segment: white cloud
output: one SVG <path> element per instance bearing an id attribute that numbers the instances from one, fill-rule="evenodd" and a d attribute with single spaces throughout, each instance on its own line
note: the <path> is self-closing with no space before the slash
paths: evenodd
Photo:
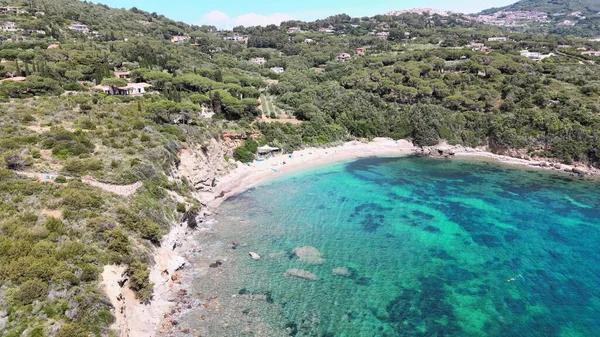
<path id="1" fill-rule="evenodd" d="M 284 21 L 293 20 L 291 15 L 283 13 L 275 13 L 268 15 L 263 15 L 252 12 L 244 14 L 233 18 L 223 12 L 216 10 L 204 14 L 200 22 L 201 25 L 213 25 L 219 28 L 230 28 L 241 25 L 248 27 L 251 26 L 264 26 L 272 24 L 276 24 L 277 25 Z"/>

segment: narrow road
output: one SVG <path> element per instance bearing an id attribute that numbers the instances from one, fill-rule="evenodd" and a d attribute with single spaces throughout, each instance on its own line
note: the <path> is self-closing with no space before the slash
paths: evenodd
<path id="1" fill-rule="evenodd" d="M 142 186 L 142 182 L 137 182 L 133 184 L 127 185 L 116 185 L 112 184 L 104 183 L 97 181 L 93 178 L 88 176 L 81 177 L 82 182 L 87 184 L 101 189 L 107 192 L 127 197 L 133 194 Z M 17 174 L 25 176 L 39 180 L 41 182 L 53 182 L 60 175 L 52 173 L 27 172 L 25 171 L 12 171 Z M 68 179 L 72 179 L 76 177 L 64 176 Z"/>

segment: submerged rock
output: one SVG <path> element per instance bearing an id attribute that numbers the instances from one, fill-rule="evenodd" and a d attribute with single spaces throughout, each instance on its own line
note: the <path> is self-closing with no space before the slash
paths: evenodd
<path id="1" fill-rule="evenodd" d="M 348 277 L 350 276 L 350 272 L 348 268 L 344 267 L 340 267 L 332 270 L 332 275 L 337 276 L 341 276 Z"/>
<path id="2" fill-rule="evenodd" d="M 252 259 L 257 261 L 260 260 L 261 256 L 258 254 L 254 252 L 250 252 L 249 255 Z"/>
<path id="3" fill-rule="evenodd" d="M 289 269 L 283 274 L 285 277 L 290 276 L 307 279 L 310 280 L 317 280 L 317 276 L 314 274 L 305 270 L 299 269 Z"/>
<path id="4" fill-rule="evenodd" d="M 302 262 L 310 264 L 321 264 L 325 262 L 325 259 L 322 257 L 322 253 L 318 251 L 315 247 L 309 246 L 299 247 L 295 248 L 294 253 L 298 258 Z"/>

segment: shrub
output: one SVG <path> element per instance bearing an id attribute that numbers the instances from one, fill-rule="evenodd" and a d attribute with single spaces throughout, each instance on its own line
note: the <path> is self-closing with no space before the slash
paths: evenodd
<path id="1" fill-rule="evenodd" d="M 177 212 L 181 213 L 185 213 L 186 211 L 186 205 L 183 203 L 177 203 L 177 207 L 176 208 Z"/>
<path id="2" fill-rule="evenodd" d="M 101 160 L 97 159 L 88 159 L 84 160 L 78 159 L 67 159 L 63 166 L 63 170 L 71 174 L 78 175 L 83 175 L 91 171 L 98 171 L 104 168 L 104 164 Z"/>
<path id="3" fill-rule="evenodd" d="M 40 279 L 31 279 L 22 284 L 14 295 L 13 299 L 23 304 L 31 304 L 36 300 L 47 296 L 48 292 L 48 285 Z"/>
<path id="4" fill-rule="evenodd" d="M 11 154 L 13 155 L 8 155 L 4 157 L 6 166 L 8 169 L 19 170 L 31 165 L 31 161 L 24 158 L 21 155 L 17 154 Z"/>
<path id="5" fill-rule="evenodd" d="M 86 337 L 88 336 L 84 329 L 78 326 L 73 324 L 65 323 L 58 329 L 55 335 L 55 337 Z"/>
<path id="6" fill-rule="evenodd" d="M 254 155 L 257 151 L 258 147 L 258 143 L 251 139 L 249 139 L 245 141 L 244 145 L 239 147 L 234 150 L 234 158 L 239 161 L 244 162 L 249 162 L 253 161 L 254 157 Z"/>
<path id="7" fill-rule="evenodd" d="M 44 225 L 47 230 L 52 233 L 55 233 L 61 235 L 65 233 L 66 231 L 66 226 L 63 221 L 54 217 L 50 217 L 45 221 Z"/>
<path id="8" fill-rule="evenodd" d="M 72 188 L 68 188 L 70 189 L 65 190 L 61 197 L 63 197 L 62 204 L 71 210 L 93 209 L 101 207 L 102 203 L 102 198 L 96 193 L 88 191 Z"/>
<path id="9" fill-rule="evenodd" d="M 62 176 L 58 176 L 54 181 L 57 183 L 64 184 L 62 183 L 67 183 L 67 181 L 66 177 Z"/>
<path id="10" fill-rule="evenodd" d="M 243 147 L 239 147 L 234 150 L 234 158 L 239 161 L 245 163 L 252 162 L 254 158 L 253 154 Z"/>
<path id="11" fill-rule="evenodd" d="M 153 285 L 149 280 L 149 275 L 150 273 L 146 264 L 144 264 L 136 260 L 131 263 L 127 272 L 129 279 L 129 286 L 131 290 L 135 293 L 137 299 L 144 303 L 148 303 L 152 299 Z"/>

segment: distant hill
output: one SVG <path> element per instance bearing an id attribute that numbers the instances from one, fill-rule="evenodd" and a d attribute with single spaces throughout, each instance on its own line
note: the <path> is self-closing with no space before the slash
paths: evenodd
<path id="1" fill-rule="evenodd" d="M 545 12 L 549 14 L 561 14 L 559 13 L 567 14 L 575 12 L 582 12 L 583 15 L 597 14 L 600 10 L 600 1 L 594 0 L 573 0 L 569 1 L 553 0 L 523 0 L 504 7 L 487 9 L 481 12 L 480 14 L 489 14 L 501 11 L 534 11 Z"/>
<path id="2" fill-rule="evenodd" d="M 479 21 L 490 24 L 507 27 L 507 28 L 538 33 L 552 33 L 564 36 L 570 35 L 597 38 L 600 34 L 600 0 L 573 0 L 569 1 L 553 0 L 523 0 L 504 7 L 487 9 L 473 16 Z"/>

